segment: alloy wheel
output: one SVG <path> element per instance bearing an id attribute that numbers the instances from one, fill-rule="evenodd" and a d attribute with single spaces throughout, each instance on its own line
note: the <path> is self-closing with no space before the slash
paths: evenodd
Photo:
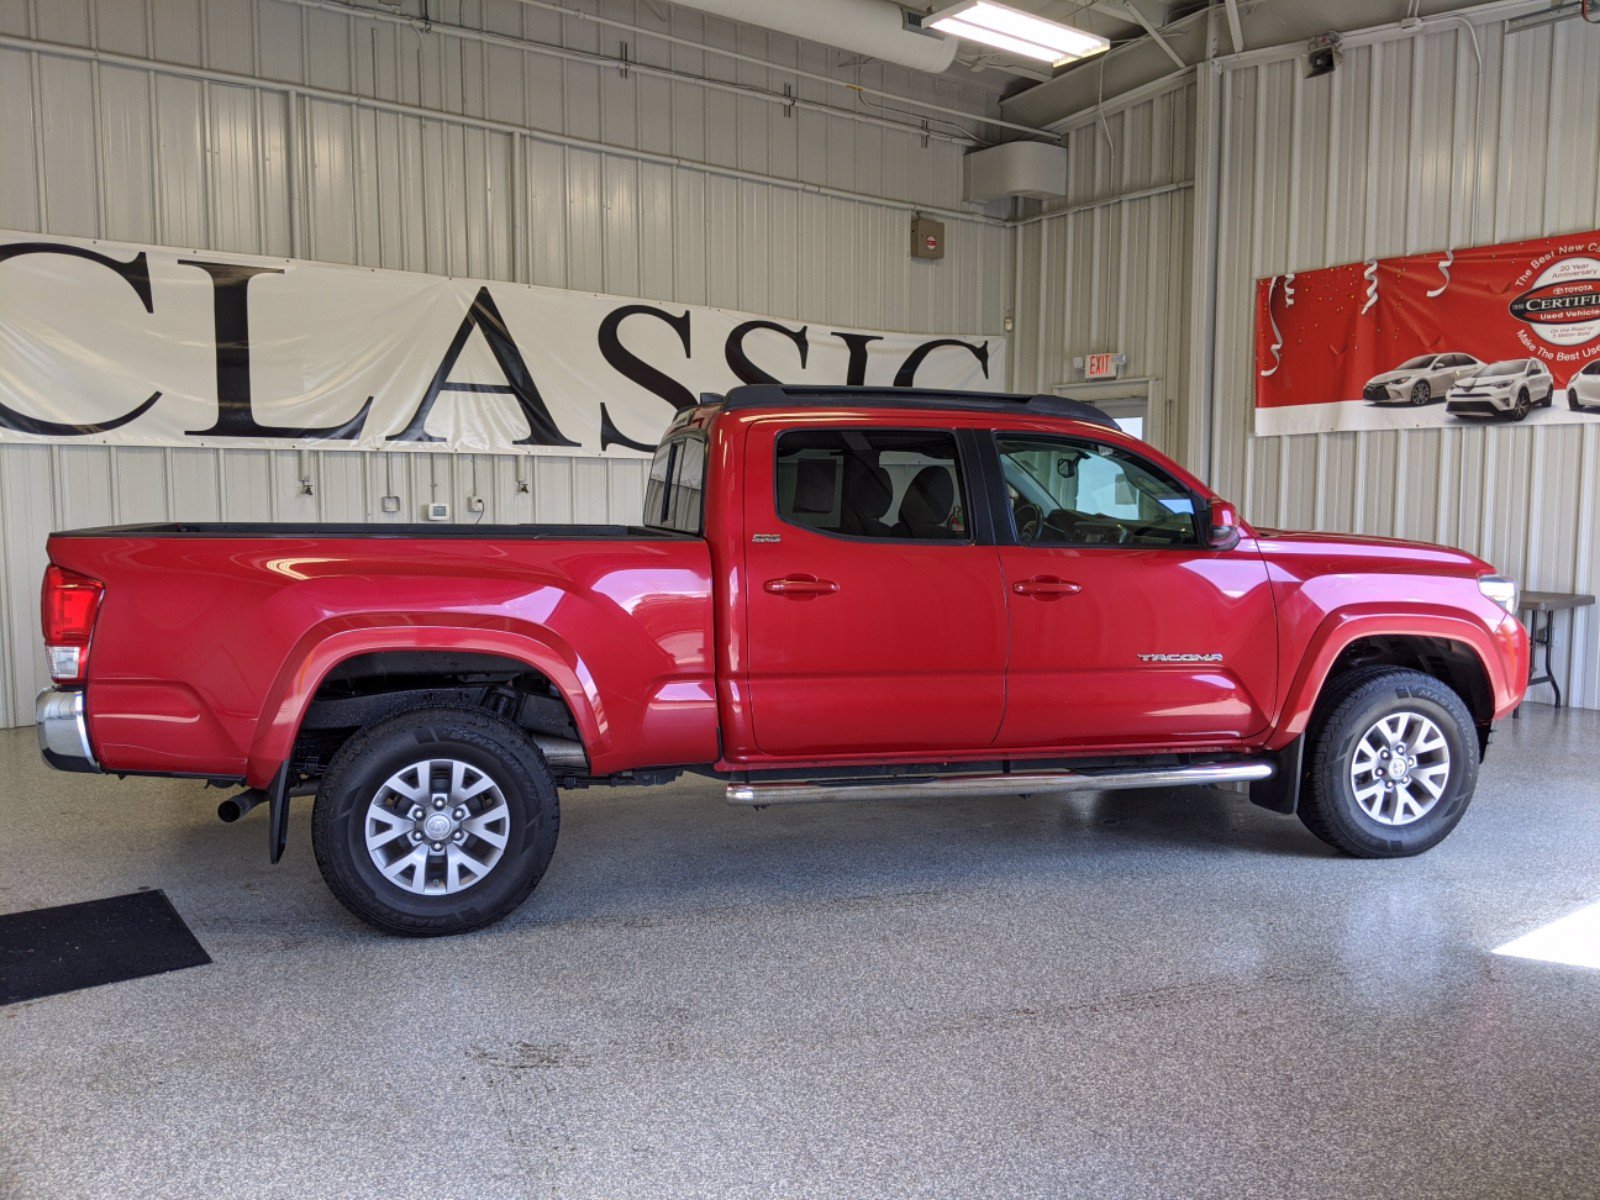
<path id="1" fill-rule="evenodd" d="M 362 827 L 368 855 L 381 874 L 400 889 L 419 895 L 454 895 L 483 881 L 501 859 L 510 837 L 510 810 L 499 785 L 483 770 L 455 758 L 436 758 L 417 761 L 391 774 L 369 802 Z"/>
<path id="2" fill-rule="evenodd" d="M 1406 826 L 1424 817 L 1438 803 L 1449 781 L 1451 768 L 1450 747 L 1441 728 L 1432 718 L 1413 710 L 1402 710 L 1377 719 L 1359 739 L 1351 759 L 1350 781 L 1356 801 L 1366 816 L 1386 826 Z"/>

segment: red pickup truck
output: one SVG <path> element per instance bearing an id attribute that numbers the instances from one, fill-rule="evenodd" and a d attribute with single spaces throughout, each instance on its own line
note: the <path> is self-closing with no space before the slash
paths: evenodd
<path id="1" fill-rule="evenodd" d="M 60 532 L 50 539 L 42 624 L 56 687 L 41 694 L 36 715 L 45 758 L 60 769 L 192 777 L 246 790 L 221 805 L 225 819 L 266 801 L 272 857 L 282 854 L 291 797 L 313 794 L 312 843 L 328 885 L 352 912 L 382 929 L 410 934 L 458 933 L 501 918 L 530 894 L 554 853 L 560 788 L 666 782 L 687 769 L 723 780 L 733 804 L 1248 782 L 1255 803 L 1300 817 L 1317 836 L 1350 855 L 1412 855 L 1440 842 L 1465 812 L 1492 726 L 1522 699 L 1529 653 L 1511 582 L 1460 550 L 1390 540 L 1252 529 L 1192 475 L 1086 405 L 1056 397 L 750 385 L 678 412 L 652 462 L 640 525 L 482 527 L 178 524 Z"/>

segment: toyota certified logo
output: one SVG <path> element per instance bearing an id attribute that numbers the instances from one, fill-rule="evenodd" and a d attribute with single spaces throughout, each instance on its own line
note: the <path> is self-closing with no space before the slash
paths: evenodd
<path id="1" fill-rule="evenodd" d="M 1527 324 L 1535 335 L 1549 344 L 1561 346 L 1578 345 L 1600 337 L 1600 261 L 1587 257 L 1572 257 L 1552 264 L 1534 282 L 1531 288 L 1514 299 L 1508 307 L 1511 315 Z"/>

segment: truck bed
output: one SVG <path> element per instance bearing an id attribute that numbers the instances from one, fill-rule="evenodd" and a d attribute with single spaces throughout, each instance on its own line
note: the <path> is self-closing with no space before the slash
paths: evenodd
<path id="1" fill-rule="evenodd" d="M 85 693 L 89 729 L 104 770 L 246 779 L 255 787 L 288 756 L 302 715 L 331 670 L 357 656 L 388 650 L 496 655 L 541 673 L 568 703 L 596 774 L 647 766 L 710 762 L 717 757 L 710 556 L 705 540 L 669 531 L 625 526 L 549 525 L 502 526 L 177 523 L 76 530 L 51 536 L 48 553 L 55 564 L 105 582 Z"/>

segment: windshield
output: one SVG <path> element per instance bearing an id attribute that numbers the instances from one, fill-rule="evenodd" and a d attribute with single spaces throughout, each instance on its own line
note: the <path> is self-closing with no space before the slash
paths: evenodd
<path id="1" fill-rule="evenodd" d="M 1506 360 L 1493 363 L 1484 368 L 1481 373 L 1487 375 L 1509 375 L 1521 373 L 1526 368 L 1527 360 Z"/>
<path id="2" fill-rule="evenodd" d="M 1433 361 L 1433 356 L 1422 356 L 1408 360 L 1400 365 L 1396 370 L 1418 369 L 1427 367 L 1431 365 Z"/>

